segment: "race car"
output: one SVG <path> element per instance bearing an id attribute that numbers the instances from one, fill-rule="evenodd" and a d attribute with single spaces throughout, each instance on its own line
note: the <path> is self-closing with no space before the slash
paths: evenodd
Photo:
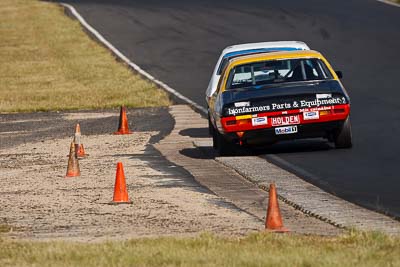
<path id="1" fill-rule="evenodd" d="M 274 42 L 264 42 L 241 44 L 235 45 L 227 47 L 223 50 L 216 64 L 206 91 L 206 101 L 208 102 L 210 98 L 215 91 L 222 71 L 231 58 L 240 56 L 259 53 L 263 53 L 277 51 L 309 50 L 308 45 L 303 42 L 299 41 L 278 41 Z"/>
<path id="2" fill-rule="evenodd" d="M 209 99 L 208 104 L 210 131 L 213 137 L 213 145 L 221 155 L 233 154 L 235 145 L 248 146 L 256 146 L 262 144 L 270 144 L 282 140 L 323 137 L 333 142 L 337 148 L 350 148 L 352 144 L 352 138 L 350 118 L 350 99 L 340 80 L 343 74 L 339 71 L 335 72 L 329 63 L 319 52 L 310 50 L 300 51 L 283 51 L 249 55 L 231 58 L 223 70 L 216 90 Z"/>

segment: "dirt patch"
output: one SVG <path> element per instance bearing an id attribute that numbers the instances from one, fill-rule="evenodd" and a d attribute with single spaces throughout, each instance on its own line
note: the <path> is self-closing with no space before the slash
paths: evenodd
<path id="1" fill-rule="evenodd" d="M 89 157 L 80 161 L 81 177 L 65 179 L 70 137 L 22 144 L 8 150 L 0 149 L 0 220 L 18 229 L 6 235 L 16 238 L 42 239 L 63 239 L 83 241 L 98 241 L 108 239 L 122 239 L 149 236 L 180 235 L 189 235 L 204 231 L 227 235 L 244 234 L 261 228 L 263 224 L 252 216 L 240 211 L 200 186 L 189 175 L 174 175 L 179 167 L 169 163 L 160 156 L 156 150 L 146 146 L 151 138 L 159 133 L 155 131 L 142 131 L 128 136 L 99 135 L 83 136 L 82 140 Z M 118 161 L 123 161 L 128 189 L 133 205 L 108 205 L 112 198 L 116 165 Z M 154 159 L 163 164 L 155 164 Z M 153 165 L 164 166 L 158 168 Z"/>

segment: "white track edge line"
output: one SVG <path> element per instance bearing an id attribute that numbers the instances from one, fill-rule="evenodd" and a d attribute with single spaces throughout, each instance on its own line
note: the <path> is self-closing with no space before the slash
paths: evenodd
<path id="1" fill-rule="evenodd" d="M 115 54 L 119 58 L 129 65 L 130 67 L 141 75 L 145 77 L 152 82 L 156 84 L 162 88 L 166 91 L 172 94 L 176 97 L 187 103 L 203 113 L 207 115 L 207 110 L 203 107 L 183 95 L 163 82 L 157 79 L 134 63 L 130 60 L 121 52 L 116 48 L 108 41 L 95 29 L 89 24 L 86 21 L 77 11 L 74 7 L 68 4 L 64 3 L 60 3 L 63 7 L 68 8 L 73 15 L 80 23 L 84 27 L 92 34 L 97 38 L 97 40 L 103 44 Z"/>
<path id="2" fill-rule="evenodd" d="M 397 7 L 400 7 L 400 4 L 395 3 L 387 0 L 376 0 L 379 2 L 389 5 Z"/>

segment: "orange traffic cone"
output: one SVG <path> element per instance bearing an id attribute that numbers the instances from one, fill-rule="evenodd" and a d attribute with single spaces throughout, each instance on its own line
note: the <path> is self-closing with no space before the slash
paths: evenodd
<path id="1" fill-rule="evenodd" d="M 275 184 L 270 184 L 269 195 L 269 200 L 268 205 L 267 216 L 265 224 L 265 229 L 269 231 L 278 232 L 289 232 L 289 230 L 283 226 L 282 218 L 281 215 L 277 198 L 277 194 Z"/>
<path id="2" fill-rule="evenodd" d="M 75 152 L 78 158 L 83 158 L 89 155 L 85 153 L 85 152 L 83 144 L 81 142 L 81 134 L 80 125 L 78 124 L 77 123 L 76 127 L 74 139 L 75 147 Z"/>
<path id="3" fill-rule="evenodd" d="M 126 112 L 126 108 L 123 106 L 121 106 L 120 113 L 120 118 L 119 122 L 118 131 L 113 134 L 117 134 L 120 135 L 125 134 L 132 134 L 132 133 L 129 129 L 127 117 Z"/>
<path id="4" fill-rule="evenodd" d="M 112 204 L 131 204 L 133 203 L 129 200 L 128 193 L 126 185 L 125 177 L 122 163 L 118 161 L 117 166 L 116 177 L 114 191 L 113 199 Z"/>
<path id="5" fill-rule="evenodd" d="M 75 146 L 74 142 L 72 142 L 70 148 L 70 152 L 68 162 L 67 172 L 65 178 L 71 177 L 75 177 L 80 176 L 80 172 L 79 163 L 76 154 L 75 150 Z"/>

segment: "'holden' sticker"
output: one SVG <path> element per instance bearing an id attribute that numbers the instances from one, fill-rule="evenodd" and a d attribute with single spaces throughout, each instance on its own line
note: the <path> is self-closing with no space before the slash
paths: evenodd
<path id="1" fill-rule="evenodd" d="M 288 125 L 295 124 L 300 124 L 300 119 L 299 115 L 288 115 L 290 116 L 273 117 L 271 118 L 271 122 L 272 126 Z"/>

